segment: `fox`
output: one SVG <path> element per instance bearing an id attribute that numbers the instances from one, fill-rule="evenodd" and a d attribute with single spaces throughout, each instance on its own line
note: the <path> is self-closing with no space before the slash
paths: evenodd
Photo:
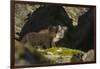
<path id="1" fill-rule="evenodd" d="M 35 47 L 36 48 L 49 48 L 54 46 L 56 44 L 54 43 L 53 42 L 53 38 L 56 37 L 57 29 L 57 27 L 53 27 L 51 28 L 50 26 L 49 30 L 47 29 L 48 30 L 43 30 L 39 32 L 32 32 L 28 33 L 22 38 L 21 42 L 24 44 L 28 43 L 30 45 Z"/>
<path id="2" fill-rule="evenodd" d="M 24 44 L 28 43 L 30 45 L 35 47 L 36 48 L 47 48 L 56 47 L 57 42 L 64 37 L 64 33 L 67 29 L 67 27 L 64 27 L 59 25 L 57 26 L 49 26 L 48 29 L 44 29 L 38 32 L 32 32 L 28 33 L 22 38 L 21 42 Z"/>

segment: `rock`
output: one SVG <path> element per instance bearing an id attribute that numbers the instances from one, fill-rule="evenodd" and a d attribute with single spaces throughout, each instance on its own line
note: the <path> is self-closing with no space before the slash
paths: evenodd
<path id="1" fill-rule="evenodd" d="M 72 21 L 74 26 L 77 26 L 78 24 L 78 20 L 79 16 L 83 15 L 83 14 L 89 10 L 89 8 L 84 7 L 86 8 L 82 7 L 69 7 L 63 6 L 66 11 L 67 12 L 69 16 L 73 21 Z"/>
<path id="2" fill-rule="evenodd" d="M 72 56 L 62 56 L 56 59 L 56 63 L 66 63 L 70 62 L 70 60 Z"/>
<path id="3" fill-rule="evenodd" d="M 85 61 L 94 61 L 95 59 L 95 53 L 93 49 L 90 50 L 86 53 L 83 55 L 82 60 Z"/>
<path id="4" fill-rule="evenodd" d="M 64 58 L 60 57 L 56 59 L 56 63 L 62 63 L 63 61 L 63 59 Z"/>
<path id="5" fill-rule="evenodd" d="M 26 23 L 25 19 L 27 18 L 29 13 L 31 14 L 33 12 L 38 8 L 39 8 L 40 5 L 36 5 L 22 4 L 16 4 L 15 7 L 15 12 L 16 10 L 15 15 L 15 32 L 20 32 L 21 30 L 17 28 L 22 28 L 25 23 Z"/>
<path id="6" fill-rule="evenodd" d="M 84 54 L 81 53 L 77 53 L 79 54 L 74 54 L 71 59 L 71 62 L 82 62 L 82 55 Z"/>

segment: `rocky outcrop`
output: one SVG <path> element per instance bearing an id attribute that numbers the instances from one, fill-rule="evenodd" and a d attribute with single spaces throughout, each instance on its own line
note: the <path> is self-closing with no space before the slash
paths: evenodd
<path id="1" fill-rule="evenodd" d="M 83 62 L 86 62 L 95 61 L 95 51 L 92 49 L 90 50 L 83 55 L 82 58 Z"/>

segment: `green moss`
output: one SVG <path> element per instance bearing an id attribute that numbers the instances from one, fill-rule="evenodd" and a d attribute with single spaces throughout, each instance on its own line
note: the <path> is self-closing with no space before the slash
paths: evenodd
<path id="1" fill-rule="evenodd" d="M 72 49 L 61 47 L 55 47 L 53 48 L 49 48 L 44 51 L 47 52 L 51 52 L 56 55 L 65 56 L 70 56 L 74 54 L 80 53 L 82 51 Z M 60 50 L 62 51 L 57 51 Z"/>
<path id="2" fill-rule="evenodd" d="M 58 48 L 56 47 L 54 48 L 49 48 L 44 51 L 47 52 L 52 52 L 53 54 L 57 54 L 57 52 Z"/>

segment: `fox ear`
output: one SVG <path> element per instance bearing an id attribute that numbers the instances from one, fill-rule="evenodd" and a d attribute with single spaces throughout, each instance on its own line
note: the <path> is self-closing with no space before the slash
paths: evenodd
<path id="1" fill-rule="evenodd" d="M 61 30 L 61 26 L 59 25 L 58 24 L 58 29 Z"/>

